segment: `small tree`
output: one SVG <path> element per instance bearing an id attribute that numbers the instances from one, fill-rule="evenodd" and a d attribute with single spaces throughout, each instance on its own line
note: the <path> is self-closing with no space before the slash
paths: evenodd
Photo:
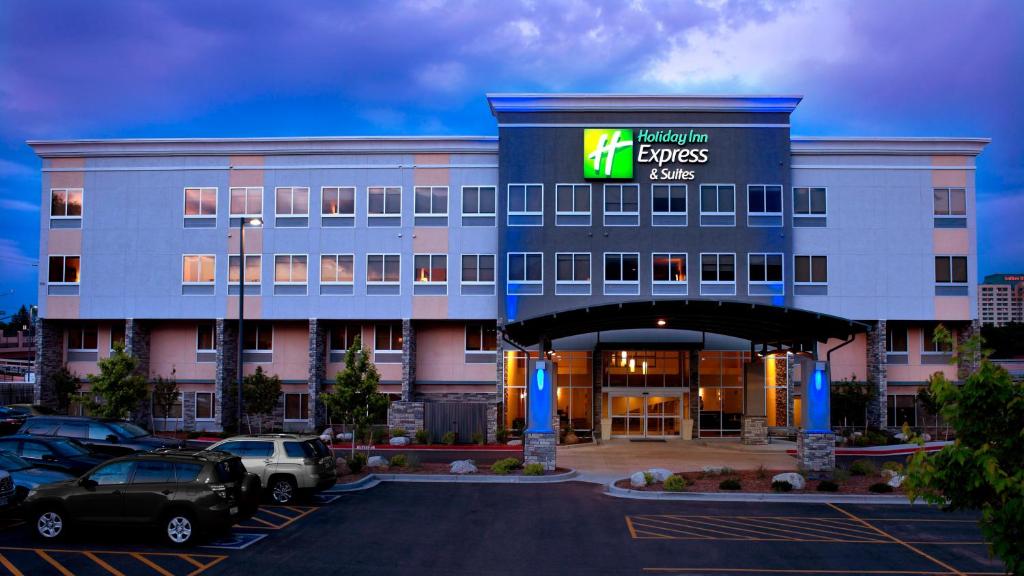
<path id="1" fill-rule="evenodd" d="M 81 385 L 79 377 L 68 369 L 69 368 L 65 365 L 53 375 L 53 383 L 58 411 L 62 413 L 67 413 L 70 408 L 71 400 L 73 395 L 77 394 L 80 389 Z"/>
<path id="2" fill-rule="evenodd" d="M 352 436 L 352 454 L 354 458 L 357 433 L 369 424 L 383 416 L 386 412 L 388 402 L 386 396 L 378 392 L 378 388 L 380 376 L 367 351 L 362 349 L 360 338 L 357 336 L 345 356 L 345 369 L 337 374 L 334 391 L 322 395 L 323 402 L 330 413 L 351 426 Z"/>
<path id="3" fill-rule="evenodd" d="M 929 380 L 930 391 L 943 418 L 956 432 L 956 442 L 931 455 L 918 451 L 910 460 L 906 484 L 911 501 L 917 498 L 943 506 L 945 510 L 980 509 L 982 513 L 980 526 L 993 554 L 1001 558 L 1012 574 L 1024 574 L 1024 432 L 1024 381 L 1014 381 L 1005 369 L 989 361 L 987 352 L 982 351 L 982 338 L 974 337 L 959 347 L 957 354 L 981 358 L 978 368 L 958 386 L 938 371 Z M 934 340 L 952 344 L 950 333 L 941 326 L 935 330 Z"/>
<path id="4" fill-rule="evenodd" d="M 243 381 L 243 386 L 245 409 L 247 413 L 257 416 L 258 429 L 261 433 L 263 420 L 272 413 L 279 403 L 282 393 L 281 379 L 276 375 L 267 375 L 259 365 L 254 374 L 246 376 Z"/>
<path id="5" fill-rule="evenodd" d="M 98 403 L 93 400 L 89 403 L 92 413 L 102 417 L 123 419 L 146 398 L 148 392 L 146 379 L 139 371 L 139 360 L 126 353 L 124 344 L 115 343 L 112 354 L 107 358 L 99 360 L 98 365 L 101 372 L 97 375 L 88 375 L 93 395 L 101 398 L 104 402 Z"/>
<path id="6" fill-rule="evenodd" d="M 153 403 L 160 411 L 165 422 L 169 417 L 173 408 L 178 401 L 180 392 L 176 380 L 176 370 L 172 368 L 171 376 L 166 379 L 159 375 L 153 382 Z M 176 432 L 177 428 L 175 423 L 174 429 Z"/>

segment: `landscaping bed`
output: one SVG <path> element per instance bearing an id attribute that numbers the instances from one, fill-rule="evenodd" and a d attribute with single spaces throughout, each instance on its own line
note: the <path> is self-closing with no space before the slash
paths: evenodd
<path id="1" fill-rule="evenodd" d="M 365 466 L 357 473 L 352 473 L 345 462 L 339 461 L 338 468 L 338 483 L 346 484 L 358 481 L 373 473 L 388 474 L 413 475 L 452 475 L 450 464 L 439 462 L 425 462 L 411 463 L 401 466 L 390 466 L 375 467 Z M 522 465 L 516 461 L 517 463 L 505 468 L 505 472 L 501 473 L 492 469 L 492 465 L 478 464 L 476 472 L 461 474 L 467 476 L 549 476 L 568 473 L 570 469 L 558 467 L 552 471 L 539 471 L 534 469 L 532 474 L 527 474 Z"/>

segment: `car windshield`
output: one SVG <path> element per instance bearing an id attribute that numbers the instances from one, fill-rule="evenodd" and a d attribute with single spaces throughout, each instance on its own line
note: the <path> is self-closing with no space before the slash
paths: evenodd
<path id="1" fill-rule="evenodd" d="M 27 469 L 31 467 L 30 464 L 18 456 L 10 452 L 2 451 L 4 452 L 0 452 L 0 469 L 11 472 Z"/>
<path id="2" fill-rule="evenodd" d="M 120 436 L 127 438 L 137 438 L 149 435 L 149 432 L 134 424 L 127 422 L 108 422 L 107 424 Z"/>
<path id="3" fill-rule="evenodd" d="M 70 457 L 79 456 L 84 456 L 91 453 L 81 444 L 72 440 L 64 439 L 57 439 L 49 443 L 50 447 L 61 455 Z"/>

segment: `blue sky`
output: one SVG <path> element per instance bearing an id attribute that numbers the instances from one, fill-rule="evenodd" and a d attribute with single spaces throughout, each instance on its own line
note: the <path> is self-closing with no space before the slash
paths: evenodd
<path id="1" fill-rule="evenodd" d="M 1005 1 L 695 1 L 397 1 L 393 2 L 135 1 L 81 1 L 1 0 L 0 17 L 0 311 L 36 300 L 41 164 L 24 143 L 27 139 L 66 138 L 406 134 L 495 134 L 483 93 L 502 91 L 554 91 L 803 94 L 804 100 L 793 116 L 794 135 L 985 136 L 994 140 L 978 161 L 979 274 L 1024 271 L 1024 116 L 1024 3 Z"/>

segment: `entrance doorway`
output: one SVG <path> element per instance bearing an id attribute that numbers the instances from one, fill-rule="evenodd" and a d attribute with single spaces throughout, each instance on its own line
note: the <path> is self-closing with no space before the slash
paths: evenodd
<path id="1" fill-rule="evenodd" d="M 679 436 L 680 430 L 681 409 L 683 405 L 683 393 L 659 390 L 654 393 L 635 391 L 609 393 L 609 407 L 611 415 L 611 436 L 623 438 L 666 438 Z"/>

